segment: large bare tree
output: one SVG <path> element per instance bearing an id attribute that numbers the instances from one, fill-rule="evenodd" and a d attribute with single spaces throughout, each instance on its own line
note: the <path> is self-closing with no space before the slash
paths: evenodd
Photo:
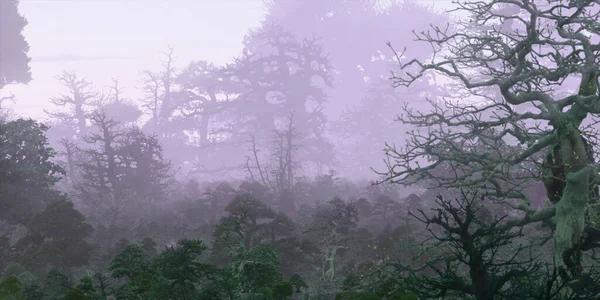
<path id="1" fill-rule="evenodd" d="M 598 184 L 600 180 L 589 137 L 585 138 L 585 125 L 600 115 L 600 99 L 598 92 L 600 38 L 600 1 L 586 0 L 498 0 L 476 1 L 456 1 L 457 9 L 470 15 L 454 26 L 452 31 L 438 27 L 416 34 L 417 40 L 430 44 L 435 53 L 429 61 L 407 58 L 399 51 L 395 51 L 400 71 L 392 73 L 394 85 L 407 87 L 430 72 L 443 76 L 451 83 L 457 83 L 469 94 L 461 93 L 462 100 L 429 101 L 434 108 L 428 113 L 415 112 L 405 105 L 402 121 L 425 129 L 415 131 L 403 150 L 387 146 L 388 168 L 384 181 L 408 184 L 427 182 L 433 187 L 454 189 L 467 188 L 484 190 L 486 199 L 505 204 L 520 212 L 517 218 L 503 223 L 508 227 L 543 221 L 553 226 L 554 258 L 564 277 L 577 278 L 582 274 L 582 252 L 597 247 L 596 230 L 590 213 L 598 199 Z M 544 181 L 550 202 L 547 208 L 535 211 L 523 191 L 524 183 L 537 180 Z M 518 144 L 509 154 L 494 147 L 493 142 L 501 139 Z M 448 171 L 441 174 L 434 169 L 441 167 Z M 578 84 L 580 89 L 568 88 Z"/>

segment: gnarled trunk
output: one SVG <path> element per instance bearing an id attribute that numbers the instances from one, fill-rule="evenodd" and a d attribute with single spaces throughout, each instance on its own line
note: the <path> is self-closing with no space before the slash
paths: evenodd
<path id="1" fill-rule="evenodd" d="M 576 115 L 577 110 L 575 106 L 572 115 L 566 114 L 562 124 L 557 129 L 561 151 L 561 162 L 564 166 L 566 184 L 560 200 L 556 205 L 556 213 L 555 217 L 556 227 L 554 234 L 555 245 L 554 254 L 555 262 L 565 276 L 564 270 L 568 270 L 571 276 L 579 277 L 582 271 L 581 262 L 580 240 L 585 226 L 585 216 L 587 205 L 589 201 L 589 187 L 591 167 L 587 165 L 588 161 L 588 152 L 577 126 L 579 122 L 571 120 L 565 117 Z"/>

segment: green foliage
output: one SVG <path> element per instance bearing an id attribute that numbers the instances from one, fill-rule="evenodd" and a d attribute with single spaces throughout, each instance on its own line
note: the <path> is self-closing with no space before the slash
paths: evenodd
<path id="1" fill-rule="evenodd" d="M 142 248 L 137 245 L 128 245 L 125 249 L 121 250 L 109 264 L 108 270 L 111 271 L 112 278 L 125 278 L 129 279 L 126 283 L 120 286 L 117 290 L 117 295 L 119 299 L 138 299 L 135 297 L 143 296 L 147 297 L 150 292 L 152 285 L 156 276 L 156 271 L 148 255 Z"/>
<path id="2" fill-rule="evenodd" d="M 80 280 L 79 285 L 78 283 L 77 288 L 87 293 L 95 292 L 96 290 L 93 279 L 91 276 L 83 276 Z"/>
<path id="3" fill-rule="evenodd" d="M 76 288 L 68 291 L 62 300 L 90 300 L 90 298 L 81 290 L 77 288 Z"/>
<path id="4" fill-rule="evenodd" d="M 342 289 L 347 290 L 352 290 L 360 286 L 361 281 L 359 276 L 358 276 L 354 274 L 348 274 L 342 281 Z"/>
<path id="5" fill-rule="evenodd" d="M 380 281 L 376 287 L 376 292 L 378 296 L 383 297 L 390 299 L 407 300 L 417 300 L 418 296 L 414 293 L 405 289 L 405 284 L 401 279 L 393 277 L 389 277 Z"/>
<path id="6" fill-rule="evenodd" d="M 247 287 L 262 286 L 270 286 L 281 279 L 282 276 L 279 270 L 279 258 L 272 245 L 264 244 L 260 244 L 249 249 L 239 248 L 232 258 L 232 268 L 241 279 L 243 284 Z"/>
<path id="7" fill-rule="evenodd" d="M 265 300 L 269 300 L 273 299 L 273 292 L 271 288 L 264 286 L 256 286 L 251 290 L 250 294 L 249 294 L 244 297 L 242 297 L 246 300 L 260 300 L 258 299 Z"/>
<path id="8" fill-rule="evenodd" d="M 293 295 L 294 294 L 294 290 L 292 284 L 288 281 L 283 280 L 285 281 L 280 281 L 274 284 L 272 289 L 273 293 L 273 297 L 277 300 L 283 300 L 287 299 Z"/>
<path id="9" fill-rule="evenodd" d="M 24 286 L 23 289 L 23 294 L 25 298 L 26 299 L 30 300 L 45 299 L 46 295 L 46 292 L 45 292 L 43 287 L 41 286 L 36 282 L 31 282 L 33 283 Z"/>
<path id="10" fill-rule="evenodd" d="M 146 252 L 137 245 L 130 245 L 120 251 L 110 263 L 108 269 L 113 277 L 117 278 L 126 277 L 133 279 L 137 277 L 142 276 L 151 272 L 151 262 Z"/>
<path id="11" fill-rule="evenodd" d="M 118 288 L 115 294 L 116 295 L 116 299 L 121 300 L 132 300 L 143 299 L 142 297 L 147 298 L 147 291 L 142 291 L 138 285 L 140 283 L 133 280 L 126 283 Z M 136 281 L 140 280 L 135 280 Z"/>
<path id="12" fill-rule="evenodd" d="M 53 189 L 54 185 L 65 172 L 61 167 L 51 161 L 55 154 L 54 150 L 47 146 L 48 142 L 44 132 L 49 128 L 32 120 L 17 119 L 19 120 L 6 123 L 0 122 L 0 208 L 0 219 L 15 224 L 26 224 L 32 216 L 41 211 L 47 203 L 64 198 L 63 194 Z"/>
<path id="13" fill-rule="evenodd" d="M 295 289 L 296 293 L 302 292 L 301 291 L 301 289 L 304 288 L 308 288 L 308 286 L 305 281 L 300 275 L 296 274 L 293 274 L 289 281 Z"/>
<path id="14" fill-rule="evenodd" d="M 230 299 L 234 299 L 242 291 L 243 287 L 238 272 L 230 266 L 224 268 L 219 270 L 212 285 L 208 287 L 212 295 L 213 294 L 217 293 Z"/>
<path id="15" fill-rule="evenodd" d="M 376 294 L 372 292 L 343 292 L 336 294 L 335 299 L 336 300 L 380 300 L 383 299 Z"/>
<path id="16" fill-rule="evenodd" d="M 364 198 L 354 202 L 335 197 L 329 202 L 304 209 L 309 213 L 296 215 L 295 221 L 254 196 L 240 193 L 226 184 L 220 187 L 226 190 L 220 200 L 234 198 L 224 209 L 225 215 L 215 227 L 211 250 L 199 239 L 181 239 L 174 245 L 163 249 L 149 236 L 156 237 L 163 220 L 146 220 L 154 225 L 146 232 L 135 230 L 126 233 L 125 226 L 112 225 L 93 239 L 103 245 L 96 254 L 103 262 L 90 264 L 91 245 L 86 242 L 92 230 L 86 219 L 63 194 L 52 189 L 61 172 L 60 167 L 48 162 L 54 152 L 45 146 L 44 126 L 21 120 L 1 126 L 0 138 L 10 146 L 0 148 L 4 156 L 0 156 L 0 173 L 0 206 L 17 203 L 26 213 L 12 218 L 11 222 L 26 226 L 27 234 L 14 245 L 10 245 L 8 237 L 0 237 L 0 260 L 22 262 L 7 264 L 0 280 L 0 299 L 31 300 L 131 300 L 147 299 L 152 300 L 175 299 L 181 300 L 244 299 L 270 300 L 299 299 L 386 299 L 417 300 L 417 289 L 406 279 L 381 267 L 397 260 L 410 259 L 406 252 L 397 251 L 399 244 L 412 242 L 411 227 L 397 225 L 390 214 L 397 208 L 398 201 L 390 196 L 373 195 L 374 205 Z M 545 281 L 536 279 L 534 274 L 521 280 L 510 281 L 512 291 L 502 291 L 516 299 L 516 292 L 539 296 Z M 36 193 L 26 190 L 19 203 L 6 200 L 7 192 L 25 190 L 32 181 Z M 189 235 L 190 231 L 174 233 L 170 231 L 159 237 L 171 239 Z M 81 276 L 108 262 L 108 267 L 91 276 L 84 276 L 74 283 Z M 203 230 L 210 226 L 195 224 L 194 233 L 211 234 Z M 215 205 L 210 215 L 219 215 L 221 206 Z M 219 256 L 218 265 L 204 261 Z M 112 278 L 104 278 L 102 271 L 109 271 Z M 14 159 L 15 155 L 26 155 L 24 160 Z M 47 268 L 56 268 L 45 275 Z M 558 289 L 553 282 L 552 292 Z M 370 219 L 360 220 L 359 215 Z"/>
<path id="17" fill-rule="evenodd" d="M 93 248 L 94 247 L 85 240 L 94 229 L 86 221 L 84 216 L 79 212 L 75 210 L 72 202 L 64 200 L 58 200 L 49 204 L 44 211 L 34 216 L 27 226 L 29 230 L 27 236 L 16 244 L 17 248 L 26 253 L 35 255 L 38 259 L 33 265 L 29 260 L 32 258 L 22 254 L 19 260 L 32 268 L 39 268 L 48 265 L 59 268 L 67 268 L 86 265 L 89 261 Z"/>
<path id="18" fill-rule="evenodd" d="M 181 239 L 177 244 L 177 246 L 168 248 L 158 257 L 157 262 L 161 275 L 166 279 L 169 284 L 169 291 L 171 295 L 176 295 L 178 299 L 192 299 L 197 293 L 197 284 L 203 278 L 214 274 L 217 270 L 212 265 L 201 263 L 197 260 L 207 248 L 200 240 Z"/>
<path id="19" fill-rule="evenodd" d="M 197 298 L 199 300 L 204 300 L 221 299 L 221 295 L 223 295 L 223 294 L 219 289 L 217 286 L 210 286 L 208 287 L 203 289 L 198 293 Z"/>
<path id="20" fill-rule="evenodd" d="M 354 274 L 350 274 L 343 279 L 342 286 L 344 292 L 336 294 L 336 299 L 386 299 L 409 300 L 417 300 L 418 296 L 410 291 L 406 290 L 405 285 L 402 279 L 396 276 L 392 276 L 385 272 L 381 271 L 371 276 L 367 276 L 365 277 Z"/>
<path id="21" fill-rule="evenodd" d="M 21 289 L 22 284 L 16 276 L 10 276 L 0 282 L 0 299 L 10 300 L 14 300 L 23 299 Z"/>
<path id="22" fill-rule="evenodd" d="M 156 248 L 157 244 L 152 238 L 148 237 L 145 237 L 140 243 L 141 248 L 145 251 L 151 255 L 157 254 L 156 253 Z"/>
<path id="23" fill-rule="evenodd" d="M 73 287 L 73 283 L 69 277 L 65 274 L 55 269 L 53 269 L 47 274 L 45 282 L 44 281 L 43 292 L 45 295 L 44 299 L 60 299 L 66 295 Z"/>
<path id="24" fill-rule="evenodd" d="M 87 299 L 93 300 L 98 299 L 102 299 L 101 293 L 97 288 L 92 277 L 86 275 L 81 278 L 78 284 L 78 285 L 74 288 L 84 294 L 86 298 Z"/>
<path id="25" fill-rule="evenodd" d="M 129 246 L 132 243 L 126 238 L 122 238 L 118 240 L 113 247 L 113 251 L 114 253 L 118 253 Z"/>

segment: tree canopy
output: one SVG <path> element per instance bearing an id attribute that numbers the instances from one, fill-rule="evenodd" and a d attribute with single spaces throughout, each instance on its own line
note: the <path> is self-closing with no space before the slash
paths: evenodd
<path id="1" fill-rule="evenodd" d="M 25 39 L 22 32 L 24 28 L 28 23 L 26 19 L 19 13 L 18 8 L 19 0 L 7 0 L 0 2 L 0 90 L 8 84 L 19 83 L 27 83 L 32 79 L 29 64 L 31 59 L 28 57 L 29 45 Z"/>

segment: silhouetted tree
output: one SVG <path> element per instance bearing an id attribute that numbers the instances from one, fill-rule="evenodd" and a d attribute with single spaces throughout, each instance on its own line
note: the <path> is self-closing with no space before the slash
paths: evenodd
<path id="1" fill-rule="evenodd" d="M 137 121 L 142 114 L 141 110 L 137 106 L 137 105 L 130 100 L 123 97 L 122 94 L 122 88 L 119 83 L 118 79 L 114 78 L 112 80 L 113 84 L 110 87 L 110 93 L 105 97 L 106 99 L 101 108 L 105 111 L 107 115 L 113 118 L 119 122 L 126 124 L 131 124 Z"/>
<path id="2" fill-rule="evenodd" d="M 172 94 L 174 87 L 174 83 L 176 76 L 174 65 L 175 60 L 173 47 L 169 47 L 168 51 L 163 53 L 164 58 L 162 61 L 163 70 L 159 72 L 154 72 L 147 70 L 141 72 L 144 85 L 144 90 L 146 94 L 144 105 L 151 113 L 151 118 L 150 123 L 153 131 L 157 133 L 161 130 L 160 126 L 166 125 L 176 108 Z"/>
<path id="3" fill-rule="evenodd" d="M 254 135 L 260 146 L 264 145 L 271 132 L 292 113 L 296 130 L 303 138 L 302 146 L 299 151 L 299 156 L 303 161 L 312 162 L 320 173 L 323 166 L 332 165 L 334 159 L 331 145 L 326 138 L 324 132 L 325 118 L 323 107 L 327 100 L 325 88 L 331 85 L 331 66 L 317 38 L 301 40 L 275 24 L 270 24 L 250 33 L 245 40 L 243 55 L 235 59 L 234 63 L 228 65 L 228 69 L 235 77 L 237 83 L 243 87 L 246 92 L 237 97 L 233 111 L 236 139 L 244 141 L 250 133 Z"/>
<path id="4" fill-rule="evenodd" d="M 59 140 L 59 143 L 62 149 L 56 153 L 59 158 L 59 163 L 66 168 L 65 180 L 70 184 L 73 183 L 75 178 L 77 178 L 76 169 L 76 164 L 78 160 L 78 155 L 77 144 L 72 140 L 64 137 Z"/>
<path id="5" fill-rule="evenodd" d="M 32 79 L 29 64 L 31 59 L 28 57 L 29 45 L 25 39 L 22 32 L 28 22 L 23 16 L 19 14 L 18 8 L 19 0 L 7 0 L 0 2 L 0 91 L 7 85 L 15 83 L 27 83 Z M 0 104 L 8 98 L 0 97 Z"/>
<path id="6" fill-rule="evenodd" d="M 196 61 L 191 63 L 178 74 L 176 81 L 182 90 L 177 96 L 178 109 L 184 114 L 184 118 L 190 118 L 195 120 L 192 124 L 199 126 L 190 130 L 197 130 L 200 138 L 199 145 L 204 147 L 210 141 L 214 141 L 216 137 L 215 134 L 229 133 L 226 127 L 222 129 L 220 121 L 226 113 L 229 106 L 236 98 L 235 94 L 243 91 L 243 88 L 237 85 L 230 74 L 226 69 L 204 61 Z"/>
<path id="7" fill-rule="evenodd" d="M 54 189 L 54 186 L 64 174 L 63 168 L 51 161 L 57 152 L 49 146 L 44 133 L 49 128 L 32 120 L 19 119 L 8 123 L 0 123 L 0 207 L 0 219 L 15 224 L 26 224 L 31 217 L 44 209 L 45 205 L 50 202 L 62 198 L 63 194 Z"/>
<path id="8" fill-rule="evenodd" d="M 177 126 L 178 130 L 188 132 L 193 138 L 186 138 L 189 151 L 188 161 L 194 164 L 194 171 L 204 175 L 220 175 L 239 169 L 238 165 L 228 163 L 232 158 L 240 155 L 239 148 L 239 140 L 230 138 L 236 134 L 231 123 L 233 112 L 231 108 L 233 103 L 245 89 L 234 81 L 234 75 L 225 68 L 203 61 L 195 61 L 179 72 L 175 81 L 180 89 L 173 95 L 178 115 L 173 118 L 173 124 Z"/>
<path id="9" fill-rule="evenodd" d="M 160 208 L 159 202 L 165 198 L 172 174 L 170 167 L 170 163 L 163 160 L 161 146 L 155 136 L 146 135 L 137 128 L 125 128 L 115 120 L 109 117 L 102 111 L 97 111 L 90 116 L 92 123 L 96 130 L 82 138 L 86 144 L 80 148 L 82 157 L 78 165 L 81 178 L 75 183 L 75 191 L 78 198 L 86 208 L 86 211 L 94 216 L 93 221 L 105 226 L 118 225 L 127 220 L 131 221 L 132 214 L 140 216 L 141 211 L 148 215 L 155 215 Z"/>
<path id="10" fill-rule="evenodd" d="M 103 224 L 105 227 L 115 223 L 119 219 L 126 201 L 124 187 L 121 183 L 119 176 L 117 146 L 118 140 L 123 134 L 119 127 L 119 123 L 109 118 L 102 111 L 97 111 L 91 117 L 92 125 L 96 127 L 97 131 L 83 137 L 83 141 L 90 146 L 80 149 L 82 157 L 78 164 L 79 172 L 82 176 L 74 186 L 76 197 L 82 201 L 86 212 L 92 219 L 94 223 Z M 94 211 L 96 215 L 92 217 L 89 213 Z"/>
<path id="11" fill-rule="evenodd" d="M 26 236 L 17 242 L 15 246 L 17 252 L 21 254 L 18 260 L 22 265 L 37 269 L 49 266 L 57 269 L 68 270 L 69 268 L 86 265 L 90 260 L 93 248 L 86 240 L 93 230 L 92 226 L 87 223 L 85 216 L 75 209 L 72 202 L 65 200 L 59 200 L 51 203 L 41 212 L 32 218 L 27 224 L 28 232 Z"/>
<path id="12" fill-rule="evenodd" d="M 513 290 L 503 288 L 507 283 L 529 277 L 537 276 L 538 266 L 535 262 L 536 257 L 523 258 L 519 255 L 527 250 L 527 245 L 512 245 L 518 237 L 523 236 L 522 227 L 506 227 L 502 224 L 506 216 L 495 218 L 487 222 L 477 219 L 478 212 L 483 206 L 482 197 L 475 192 L 462 192 L 461 198 L 454 201 L 438 196 L 433 216 L 428 215 L 422 209 L 410 214 L 427 226 L 438 227 L 442 230 L 439 234 L 434 228 L 429 230 L 433 240 L 425 252 L 432 250 L 438 251 L 437 262 L 432 257 L 425 268 L 432 268 L 435 272 L 435 276 L 413 275 L 414 283 L 418 286 L 417 290 L 425 297 L 450 297 L 454 295 L 470 295 L 477 299 L 492 299 L 496 297 L 503 297 L 507 299 L 516 299 L 520 295 L 515 295 Z M 438 264 L 441 260 L 442 266 Z"/>
<path id="13" fill-rule="evenodd" d="M 100 104 L 101 96 L 95 89 L 92 83 L 86 79 L 79 76 L 75 70 L 64 71 L 64 72 L 56 77 L 60 84 L 69 91 L 64 94 L 60 94 L 58 97 L 50 98 L 51 103 L 57 106 L 66 108 L 66 110 L 50 111 L 45 111 L 48 115 L 58 121 L 71 127 L 74 132 L 78 137 L 87 134 L 87 125 L 88 115 L 91 111 Z"/>
<path id="14" fill-rule="evenodd" d="M 413 30 L 419 31 L 426 29 L 429 24 L 440 24 L 447 19 L 445 15 L 434 12 L 432 8 L 418 1 L 390 1 L 360 0 L 350 1 L 334 0 L 316 3 L 304 1 L 286 0 L 274 0 L 268 2 L 264 26 L 276 23 L 284 29 L 301 38 L 318 37 L 331 62 L 333 86 L 326 89 L 329 99 L 325 112 L 330 122 L 331 142 L 336 146 L 334 150 L 337 160 L 341 163 L 336 167 L 341 174 L 357 179 L 368 176 L 372 167 L 383 166 L 377 157 L 386 142 L 402 142 L 406 131 L 411 130 L 405 125 L 393 125 L 396 114 L 395 108 L 401 100 L 410 98 L 413 107 L 423 106 L 422 96 L 436 97 L 439 88 L 427 81 L 435 81 L 435 78 L 428 78 L 417 86 L 413 85 L 410 90 L 393 90 L 388 82 L 389 70 L 394 61 L 393 55 L 386 50 L 386 41 L 410 46 L 407 53 L 409 57 L 427 58 L 433 53 L 429 45 L 413 43 Z"/>

